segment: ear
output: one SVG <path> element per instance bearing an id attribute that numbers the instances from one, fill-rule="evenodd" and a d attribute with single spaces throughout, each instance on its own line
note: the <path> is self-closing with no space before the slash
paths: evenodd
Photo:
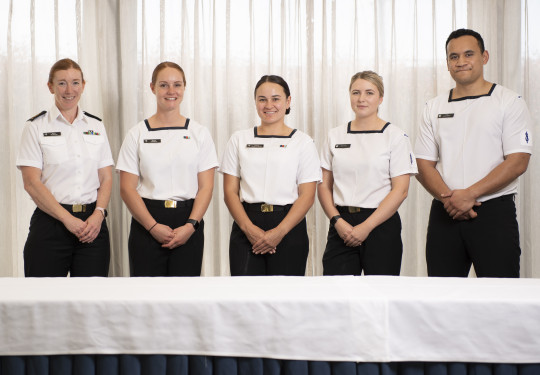
<path id="1" fill-rule="evenodd" d="M 286 107 L 287 109 L 290 108 L 291 101 L 291 97 L 290 95 L 287 99 L 287 107 Z"/>
<path id="2" fill-rule="evenodd" d="M 154 82 L 153 84 L 151 81 L 150 86 L 152 93 L 156 94 L 155 93 L 154 91 L 155 87 Z"/>
<path id="3" fill-rule="evenodd" d="M 486 49 L 483 53 L 483 65 L 486 65 L 489 59 L 489 53 Z"/>
<path id="4" fill-rule="evenodd" d="M 47 87 L 48 87 L 51 94 L 54 94 L 54 91 L 53 84 L 49 82 L 47 82 Z"/>
<path id="5" fill-rule="evenodd" d="M 380 96 L 379 103 L 379 105 L 381 105 L 383 101 L 384 97 L 382 96 Z"/>

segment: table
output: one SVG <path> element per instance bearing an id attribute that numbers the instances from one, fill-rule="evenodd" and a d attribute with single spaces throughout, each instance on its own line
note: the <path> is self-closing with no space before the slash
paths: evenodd
<path id="1" fill-rule="evenodd" d="M 406 362 L 455 362 L 540 364 L 540 279 L 472 279 L 369 276 L 365 277 L 340 277 L 234 277 L 172 278 L 1 278 L 0 286 L 0 356 L 21 356 L 69 354 L 124 354 L 145 355 L 154 354 L 260 358 L 379 363 Z"/>

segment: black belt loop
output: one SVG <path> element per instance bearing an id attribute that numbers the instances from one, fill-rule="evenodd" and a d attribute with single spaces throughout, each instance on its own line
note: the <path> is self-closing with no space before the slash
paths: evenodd
<path id="1" fill-rule="evenodd" d="M 147 207 L 164 208 L 173 208 L 188 207 L 192 207 L 194 202 L 194 199 L 185 200 L 185 201 L 163 200 L 157 200 L 145 198 L 142 198 L 145 203 Z"/>

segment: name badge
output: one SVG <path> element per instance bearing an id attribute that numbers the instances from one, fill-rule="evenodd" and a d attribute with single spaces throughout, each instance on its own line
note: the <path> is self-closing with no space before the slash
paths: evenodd
<path id="1" fill-rule="evenodd" d="M 46 132 L 48 133 L 43 133 L 43 136 L 46 137 L 57 136 L 61 136 L 61 132 Z"/>
<path id="2" fill-rule="evenodd" d="M 336 143 L 335 148 L 351 148 L 351 144 L 337 144 Z"/>
<path id="3" fill-rule="evenodd" d="M 263 148 L 264 146 L 264 144 L 247 144 L 246 147 L 249 148 Z"/>
<path id="4" fill-rule="evenodd" d="M 454 113 L 450 113 L 446 114 L 438 114 L 438 118 L 452 118 L 454 117 Z"/>
<path id="5" fill-rule="evenodd" d="M 144 139 L 144 143 L 161 143 L 161 139 Z"/>

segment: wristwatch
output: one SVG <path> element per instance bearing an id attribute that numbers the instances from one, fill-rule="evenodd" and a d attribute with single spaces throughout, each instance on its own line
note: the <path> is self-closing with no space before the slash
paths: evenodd
<path id="1" fill-rule="evenodd" d="M 188 223 L 192 224 L 195 230 L 197 230 L 198 229 L 200 224 L 199 221 L 198 221 L 194 219 L 188 219 L 186 223 Z"/>
<path id="2" fill-rule="evenodd" d="M 341 218 L 341 215 L 337 215 L 333 216 L 330 220 L 330 222 L 331 226 L 335 226 L 336 222 Z"/>
<path id="3" fill-rule="evenodd" d="M 101 207 L 96 207 L 95 210 L 99 210 L 102 214 L 105 219 L 108 215 L 108 213 L 106 209 Z"/>

